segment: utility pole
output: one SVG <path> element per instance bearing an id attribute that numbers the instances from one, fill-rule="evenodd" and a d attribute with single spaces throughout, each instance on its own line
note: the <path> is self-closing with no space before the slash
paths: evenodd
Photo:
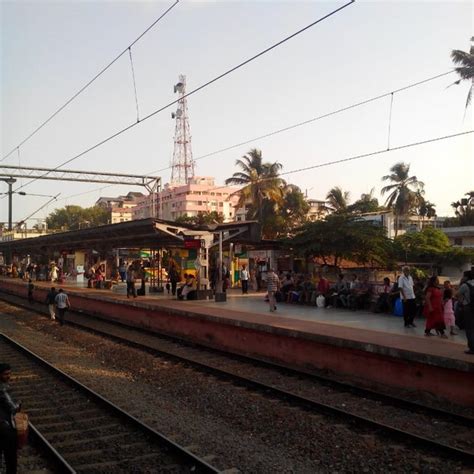
<path id="1" fill-rule="evenodd" d="M 13 193 L 12 186 L 17 180 L 11 177 L 9 178 L 1 178 L 1 180 L 7 183 L 9 187 L 8 190 L 8 230 L 11 231 L 12 229 L 12 195 Z"/>

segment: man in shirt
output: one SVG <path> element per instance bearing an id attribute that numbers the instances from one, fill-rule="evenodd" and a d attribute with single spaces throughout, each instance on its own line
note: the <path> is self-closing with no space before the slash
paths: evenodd
<path id="1" fill-rule="evenodd" d="M 266 282 L 267 280 L 268 302 L 269 302 L 270 312 L 274 312 L 276 309 L 276 302 L 275 293 L 279 290 L 280 282 L 278 277 L 274 270 L 270 268 L 267 273 L 267 277 Z"/>
<path id="2" fill-rule="evenodd" d="M 64 289 L 60 288 L 58 293 L 55 298 L 55 301 L 56 307 L 58 311 L 58 319 L 61 326 L 64 324 L 64 314 L 65 316 L 66 309 L 70 308 L 70 305 L 69 300 L 67 294 L 62 290 Z"/>
<path id="3" fill-rule="evenodd" d="M 459 303 L 462 307 L 462 318 L 466 334 L 468 348 L 464 353 L 474 355 L 474 314 L 473 305 L 471 299 L 471 287 L 474 287 L 474 276 L 472 271 L 465 271 L 463 277 L 463 282 L 460 286 L 457 294 Z"/>
<path id="4" fill-rule="evenodd" d="M 240 273 L 240 277 L 242 289 L 242 293 L 245 294 L 249 293 L 248 292 L 249 271 L 246 269 L 246 265 L 242 265 L 242 268 Z"/>
<path id="5" fill-rule="evenodd" d="M 11 368 L 9 364 L 4 363 L 0 363 L 0 459 L 3 453 L 7 474 L 16 474 L 17 470 L 17 435 L 13 417 L 19 409 L 20 405 L 14 402 L 8 392 L 8 385 L 11 375 Z"/>
<path id="6" fill-rule="evenodd" d="M 398 285 L 400 293 L 400 297 L 402 301 L 403 307 L 404 327 L 417 327 L 414 323 L 414 319 L 416 312 L 416 305 L 414 287 L 414 283 L 412 278 L 410 274 L 410 270 L 408 266 L 404 266 L 402 270 L 402 274 L 398 280 Z"/>
<path id="7" fill-rule="evenodd" d="M 57 295 L 57 293 L 54 287 L 51 287 L 50 291 L 47 293 L 46 298 L 46 303 L 48 306 L 50 316 L 51 320 L 55 320 L 55 299 Z"/>

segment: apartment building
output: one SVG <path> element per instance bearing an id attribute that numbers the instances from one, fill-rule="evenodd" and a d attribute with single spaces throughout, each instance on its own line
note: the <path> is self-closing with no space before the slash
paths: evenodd
<path id="1" fill-rule="evenodd" d="M 237 210 L 238 197 L 235 193 L 238 189 L 225 186 L 216 186 L 214 177 L 194 177 L 189 179 L 187 184 L 174 186 L 167 184 L 161 192 L 140 198 L 132 211 L 134 219 L 141 219 L 153 216 L 166 220 L 175 221 L 178 217 L 186 215 L 190 217 L 195 216 L 200 212 L 216 212 L 224 216 L 224 221 L 244 220 L 245 210 Z"/>

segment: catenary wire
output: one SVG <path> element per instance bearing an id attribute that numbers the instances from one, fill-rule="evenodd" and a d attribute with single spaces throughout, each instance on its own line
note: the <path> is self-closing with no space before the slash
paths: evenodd
<path id="1" fill-rule="evenodd" d="M 454 69 L 446 72 L 429 77 L 420 81 L 414 82 L 399 88 L 344 107 L 338 109 L 289 126 L 275 130 L 266 134 L 255 137 L 246 141 L 235 144 L 195 158 L 195 161 L 209 157 L 239 147 L 243 145 L 281 133 L 285 132 L 304 125 L 315 122 L 320 120 L 364 105 L 381 99 L 406 90 L 416 87 L 453 73 Z M 57 201 L 63 201 L 75 197 L 91 193 L 97 192 L 115 185 L 102 186 L 102 187 L 68 196 L 60 199 Z M 169 169 L 170 167 L 160 169 L 150 172 L 149 174 L 155 173 Z"/>
<path id="2" fill-rule="evenodd" d="M 330 161 L 288 171 L 280 173 L 277 177 L 301 172 L 348 162 L 392 152 L 405 149 L 445 140 L 455 138 L 474 133 L 474 129 L 454 134 L 445 135 L 424 140 L 401 145 L 387 149 L 387 148 L 344 158 L 338 160 Z M 234 187 L 234 185 L 224 185 L 213 187 L 208 189 L 208 191 L 212 191 Z M 93 190 L 60 199 L 61 201 L 78 195 L 90 193 L 98 191 L 98 189 Z M 262 178 L 256 182 L 263 182 L 269 180 L 275 179 L 275 176 L 267 178 Z M 100 189 L 103 189 L 114 185 L 108 185 Z"/>
<path id="3" fill-rule="evenodd" d="M 385 98 L 389 96 L 393 97 L 394 94 L 413 88 L 454 73 L 454 69 L 446 72 L 435 75 L 422 80 L 414 82 L 402 87 L 364 100 L 312 118 L 283 128 L 278 129 L 256 137 L 232 145 L 200 156 L 194 159 L 195 161 L 210 157 L 253 142 L 262 139 L 270 137 L 323 119 L 364 105 Z M 59 200 L 65 200 L 69 198 L 100 191 L 114 185 L 108 185 L 103 187 L 65 197 Z M 152 171 L 147 174 L 152 174 L 167 170 L 171 168 L 171 166 Z"/>
<path id="4" fill-rule="evenodd" d="M 55 167 L 53 170 L 57 170 L 65 165 L 70 163 L 108 142 L 112 140 L 143 122 L 154 116 L 175 104 L 181 100 L 190 96 L 207 87 L 237 70 L 288 41 L 332 16 L 354 3 L 356 0 L 350 0 L 349 2 L 334 10 L 274 44 L 210 80 L 189 92 L 183 96 L 152 112 L 137 122 L 133 123 L 111 135 Z M 40 177 L 34 178 L 16 189 L 16 191 L 24 187 L 49 174 L 47 171 L 45 174 Z"/>
<path id="5" fill-rule="evenodd" d="M 13 152 L 24 144 L 30 139 L 46 125 L 63 110 L 85 90 L 120 58 L 135 44 L 146 34 L 163 18 L 179 3 L 179 0 L 175 0 L 175 3 L 173 4 L 166 10 L 146 29 L 129 45 L 118 55 L 103 68 L 90 80 L 51 115 L 34 130 L 24 139 L 0 160 L 3 161 L 10 156 Z"/>
<path id="6" fill-rule="evenodd" d="M 338 109 L 309 119 L 304 121 L 293 124 L 241 142 L 217 150 L 197 157 L 193 160 L 196 161 L 216 155 L 239 147 L 253 142 L 259 140 L 263 139 L 285 132 L 338 114 L 373 102 L 394 94 L 416 87 L 453 73 L 456 71 L 451 70 L 408 85 L 398 89 L 378 95 L 373 97 Z M 156 173 L 170 169 L 171 165 L 167 167 L 153 171 L 152 173 Z"/>

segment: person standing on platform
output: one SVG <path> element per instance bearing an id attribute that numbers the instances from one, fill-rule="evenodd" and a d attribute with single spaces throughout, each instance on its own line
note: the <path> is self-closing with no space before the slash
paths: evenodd
<path id="1" fill-rule="evenodd" d="M 66 310 L 70 308 L 70 304 L 69 299 L 67 295 L 63 290 L 64 289 L 60 288 L 58 293 L 55 298 L 55 301 L 56 307 L 58 311 L 58 317 L 60 325 L 63 326 L 64 324 L 64 317 Z"/>
<path id="2" fill-rule="evenodd" d="M 20 410 L 20 404 L 15 403 L 8 392 L 8 383 L 11 377 L 11 365 L 4 363 L 0 363 L 0 459 L 3 453 L 4 460 L 6 467 L 6 474 L 16 474 L 17 470 L 17 434 L 13 416 Z"/>
<path id="3" fill-rule="evenodd" d="M 443 308 L 443 295 L 439 287 L 439 281 L 436 276 L 432 276 L 429 280 L 425 295 L 425 305 L 423 311 L 423 313 L 426 319 L 425 336 L 432 336 L 431 329 L 435 330 L 437 334 L 444 338 L 448 338 L 444 333 L 446 326 L 445 327 Z"/>
<path id="4" fill-rule="evenodd" d="M 28 294 L 28 301 L 30 304 L 34 304 L 33 292 L 34 290 L 34 285 L 31 279 L 29 279 L 28 282 L 27 286 Z"/>
<path id="5" fill-rule="evenodd" d="M 249 272 L 247 271 L 245 263 L 242 267 L 240 274 L 240 278 L 242 287 L 242 293 L 244 294 L 248 294 Z"/>
<path id="6" fill-rule="evenodd" d="M 131 297 L 129 296 L 132 295 L 134 299 L 137 296 L 135 286 L 135 279 L 136 281 L 135 271 L 132 265 L 128 267 L 126 279 L 127 277 L 127 298 Z"/>
<path id="7" fill-rule="evenodd" d="M 168 272 L 168 276 L 171 284 L 171 292 L 173 296 L 176 296 L 177 284 L 180 279 L 179 273 L 178 272 L 174 263 L 173 263 L 170 268 Z"/>
<path id="8" fill-rule="evenodd" d="M 414 289 L 414 284 L 412 276 L 410 274 L 410 270 L 408 266 L 404 266 L 402 270 L 402 274 L 398 280 L 398 286 L 400 293 L 400 297 L 402 301 L 403 307 L 404 327 L 416 327 L 414 320 L 416 312 L 416 303 Z"/>
<path id="9" fill-rule="evenodd" d="M 55 299 L 57 295 L 57 293 L 55 287 L 51 287 L 50 291 L 47 293 L 46 298 L 46 303 L 48 306 L 50 317 L 51 320 L 55 320 Z"/>
<path id="10" fill-rule="evenodd" d="M 276 304 L 275 293 L 279 290 L 280 284 L 279 278 L 272 268 L 270 268 L 267 273 L 267 279 L 266 279 L 268 295 L 268 299 L 270 310 L 270 312 L 274 312 L 277 308 L 276 309 Z"/>
<path id="11" fill-rule="evenodd" d="M 461 305 L 461 314 L 466 334 L 468 349 L 464 352 L 467 354 L 474 355 L 474 302 L 472 298 L 474 295 L 474 274 L 470 271 L 465 271 L 463 278 L 464 282 L 460 286 L 458 292 L 458 300 Z"/>
<path id="12" fill-rule="evenodd" d="M 446 284 L 451 282 L 445 282 L 444 286 L 443 297 L 443 308 L 444 320 L 446 328 L 450 327 L 450 335 L 458 335 L 455 331 L 455 319 L 454 310 L 453 291 L 450 285 L 449 286 Z"/>
<path id="13" fill-rule="evenodd" d="M 126 264 L 124 260 L 120 260 L 119 267 L 119 273 L 121 281 L 124 282 L 126 281 L 126 275 L 127 269 Z"/>

